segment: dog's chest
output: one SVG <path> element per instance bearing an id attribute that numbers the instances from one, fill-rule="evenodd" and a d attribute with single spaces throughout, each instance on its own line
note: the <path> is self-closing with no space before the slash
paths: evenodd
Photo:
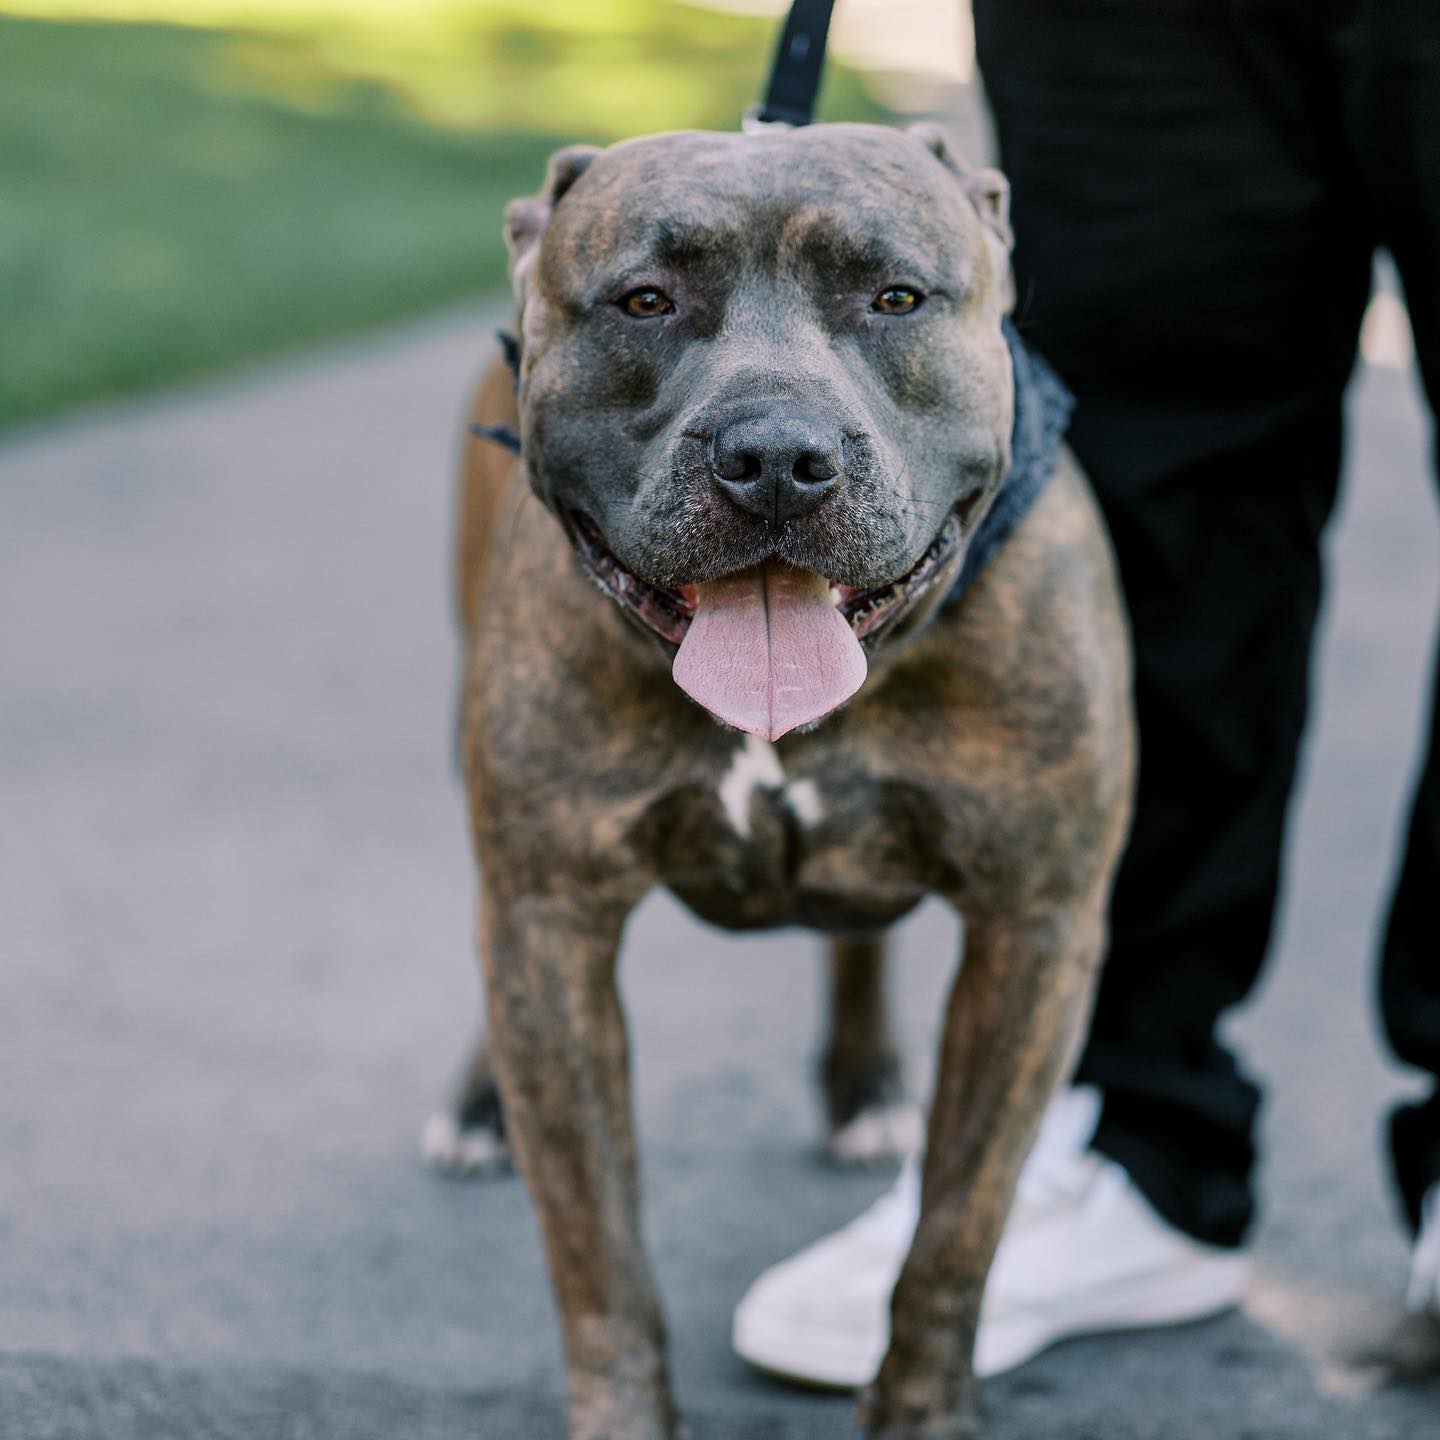
<path id="1" fill-rule="evenodd" d="M 702 918 L 730 928 L 770 927 L 795 922 L 835 930 L 866 929 L 890 923 L 915 905 L 926 890 L 922 849 L 896 841 L 908 827 L 895 812 L 897 799 L 885 785 L 864 772 L 812 766 L 788 773 L 775 747 L 747 736 L 721 774 L 686 804 L 684 816 L 662 847 L 661 868 L 663 881 Z"/>

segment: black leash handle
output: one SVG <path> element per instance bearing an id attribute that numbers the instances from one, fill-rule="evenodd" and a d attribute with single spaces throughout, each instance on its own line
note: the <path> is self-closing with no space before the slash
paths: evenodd
<path id="1" fill-rule="evenodd" d="M 753 117 L 761 124 L 776 123 L 804 127 L 812 122 L 824 65 L 828 32 L 834 0 L 794 0 L 784 26 L 773 64 L 769 86 L 764 102 Z"/>

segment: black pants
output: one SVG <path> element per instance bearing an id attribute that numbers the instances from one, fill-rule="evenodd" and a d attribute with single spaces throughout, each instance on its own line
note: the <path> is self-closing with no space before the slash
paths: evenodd
<path id="1" fill-rule="evenodd" d="M 1431 409 L 1440 408 L 1440 0 L 975 0 L 980 59 L 1013 189 L 1019 327 L 1064 375 L 1079 399 L 1071 441 L 1097 488 L 1113 533 L 1134 627 L 1141 748 L 1138 817 L 1114 895 L 1112 945 L 1079 1078 L 1105 1091 L 1097 1147 L 1123 1163 L 1160 1212 L 1186 1232 L 1221 1245 L 1240 1242 L 1252 1217 L 1253 1126 L 1259 1093 L 1216 1039 L 1216 1020 L 1254 985 L 1272 930 L 1286 813 L 1306 710 L 1312 633 L 1321 587 L 1318 541 L 1337 492 L 1342 406 L 1377 245 L 1392 251 L 1406 290 Z M 1440 713 L 1436 718 L 1384 945 L 1380 996 L 1389 1037 L 1401 1060 L 1440 1076 Z M 1440 1095 L 1393 1116 L 1395 1176 L 1412 1222 L 1425 1189 L 1440 1178 Z"/>

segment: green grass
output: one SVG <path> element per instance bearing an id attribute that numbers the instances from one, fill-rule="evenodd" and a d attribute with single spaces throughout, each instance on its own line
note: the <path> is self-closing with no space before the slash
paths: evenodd
<path id="1" fill-rule="evenodd" d="M 504 273 L 497 214 L 507 197 L 533 188 L 554 139 L 538 135 L 463 134 L 428 128 L 398 110 L 383 90 L 357 82 L 334 108 L 316 113 L 264 98 L 224 93 L 215 83 L 229 38 L 210 32 L 151 27 L 0 21 L 0 425 L 39 416 L 71 405 L 167 384 L 247 358 L 402 317 L 495 283 Z"/>
<path id="2" fill-rule="evenodd" d="M 601 0 L 617 23 L 577 39 L 560 6 L 451 7 L 455 33 L 445 45 L 409 51 L 331 28 L 248 31 L 0 17 L 0 426 L 174 382 L 248 359 L 394 320 L 497 287 L 504 276 L 499 214 L 507 198 L 536 189 L 549 151 L 567 139 L 611 140 L 617 133 L 686 125 L 731 126 L 765 69 L 773 34 L 769 24 L 649 0 Z M 829 90 L 829 114 L 875 117 L 853 76 L 838 71 Z"/>

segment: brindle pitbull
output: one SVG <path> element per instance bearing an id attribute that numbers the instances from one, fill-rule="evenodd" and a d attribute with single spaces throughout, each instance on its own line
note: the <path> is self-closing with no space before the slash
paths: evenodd
<path id="1" fill-rule="evenodd" d="M 665 884 L 703 918 L 735 929 L 804 922 L 871 963 L 885 928 L 933 892 L 963 914 L 966 952 L 950 998 L 928 1132 L 920 1225 L 894 1294 L 891 1348 L 859 1414 L 869 1436 L 954 1440 L 983 1433 L 971 1352 L 985 1277 L 1041 1112 L 1071 1058 L 1103 946 L 1108 888 L 1127 822 L 1133 763 L 1126 634 L 1110 554 L 1087 484 L 1066 455 L 1026 518 L 956 606 L 941 605 L 1009 466 L 1014 376 L 1001 325 L 1009 294 L 1004 180 L 959 166 L 937 135 L 837 124 L 753 135 L 678 133 L 555 156 L 544 192 L 507 212 L 523 356 L 516 399 L 500 366 L 481 387 L 475 419 L 519 429 L 523 462 L 482 439 L 471 443 L 462 508 L 461 595 L 468 661 L 461 737 L 482 883 L 480 943 L 507 1132 L 538 1209 L 563 1324 L 574 1440 L 676 1440 L 661 1313 L 640 1237 L 638 1179 L 616 958 L 626 917 L 651 887 Z M 746 751 L 773 783 L 722 795 Z"/>

